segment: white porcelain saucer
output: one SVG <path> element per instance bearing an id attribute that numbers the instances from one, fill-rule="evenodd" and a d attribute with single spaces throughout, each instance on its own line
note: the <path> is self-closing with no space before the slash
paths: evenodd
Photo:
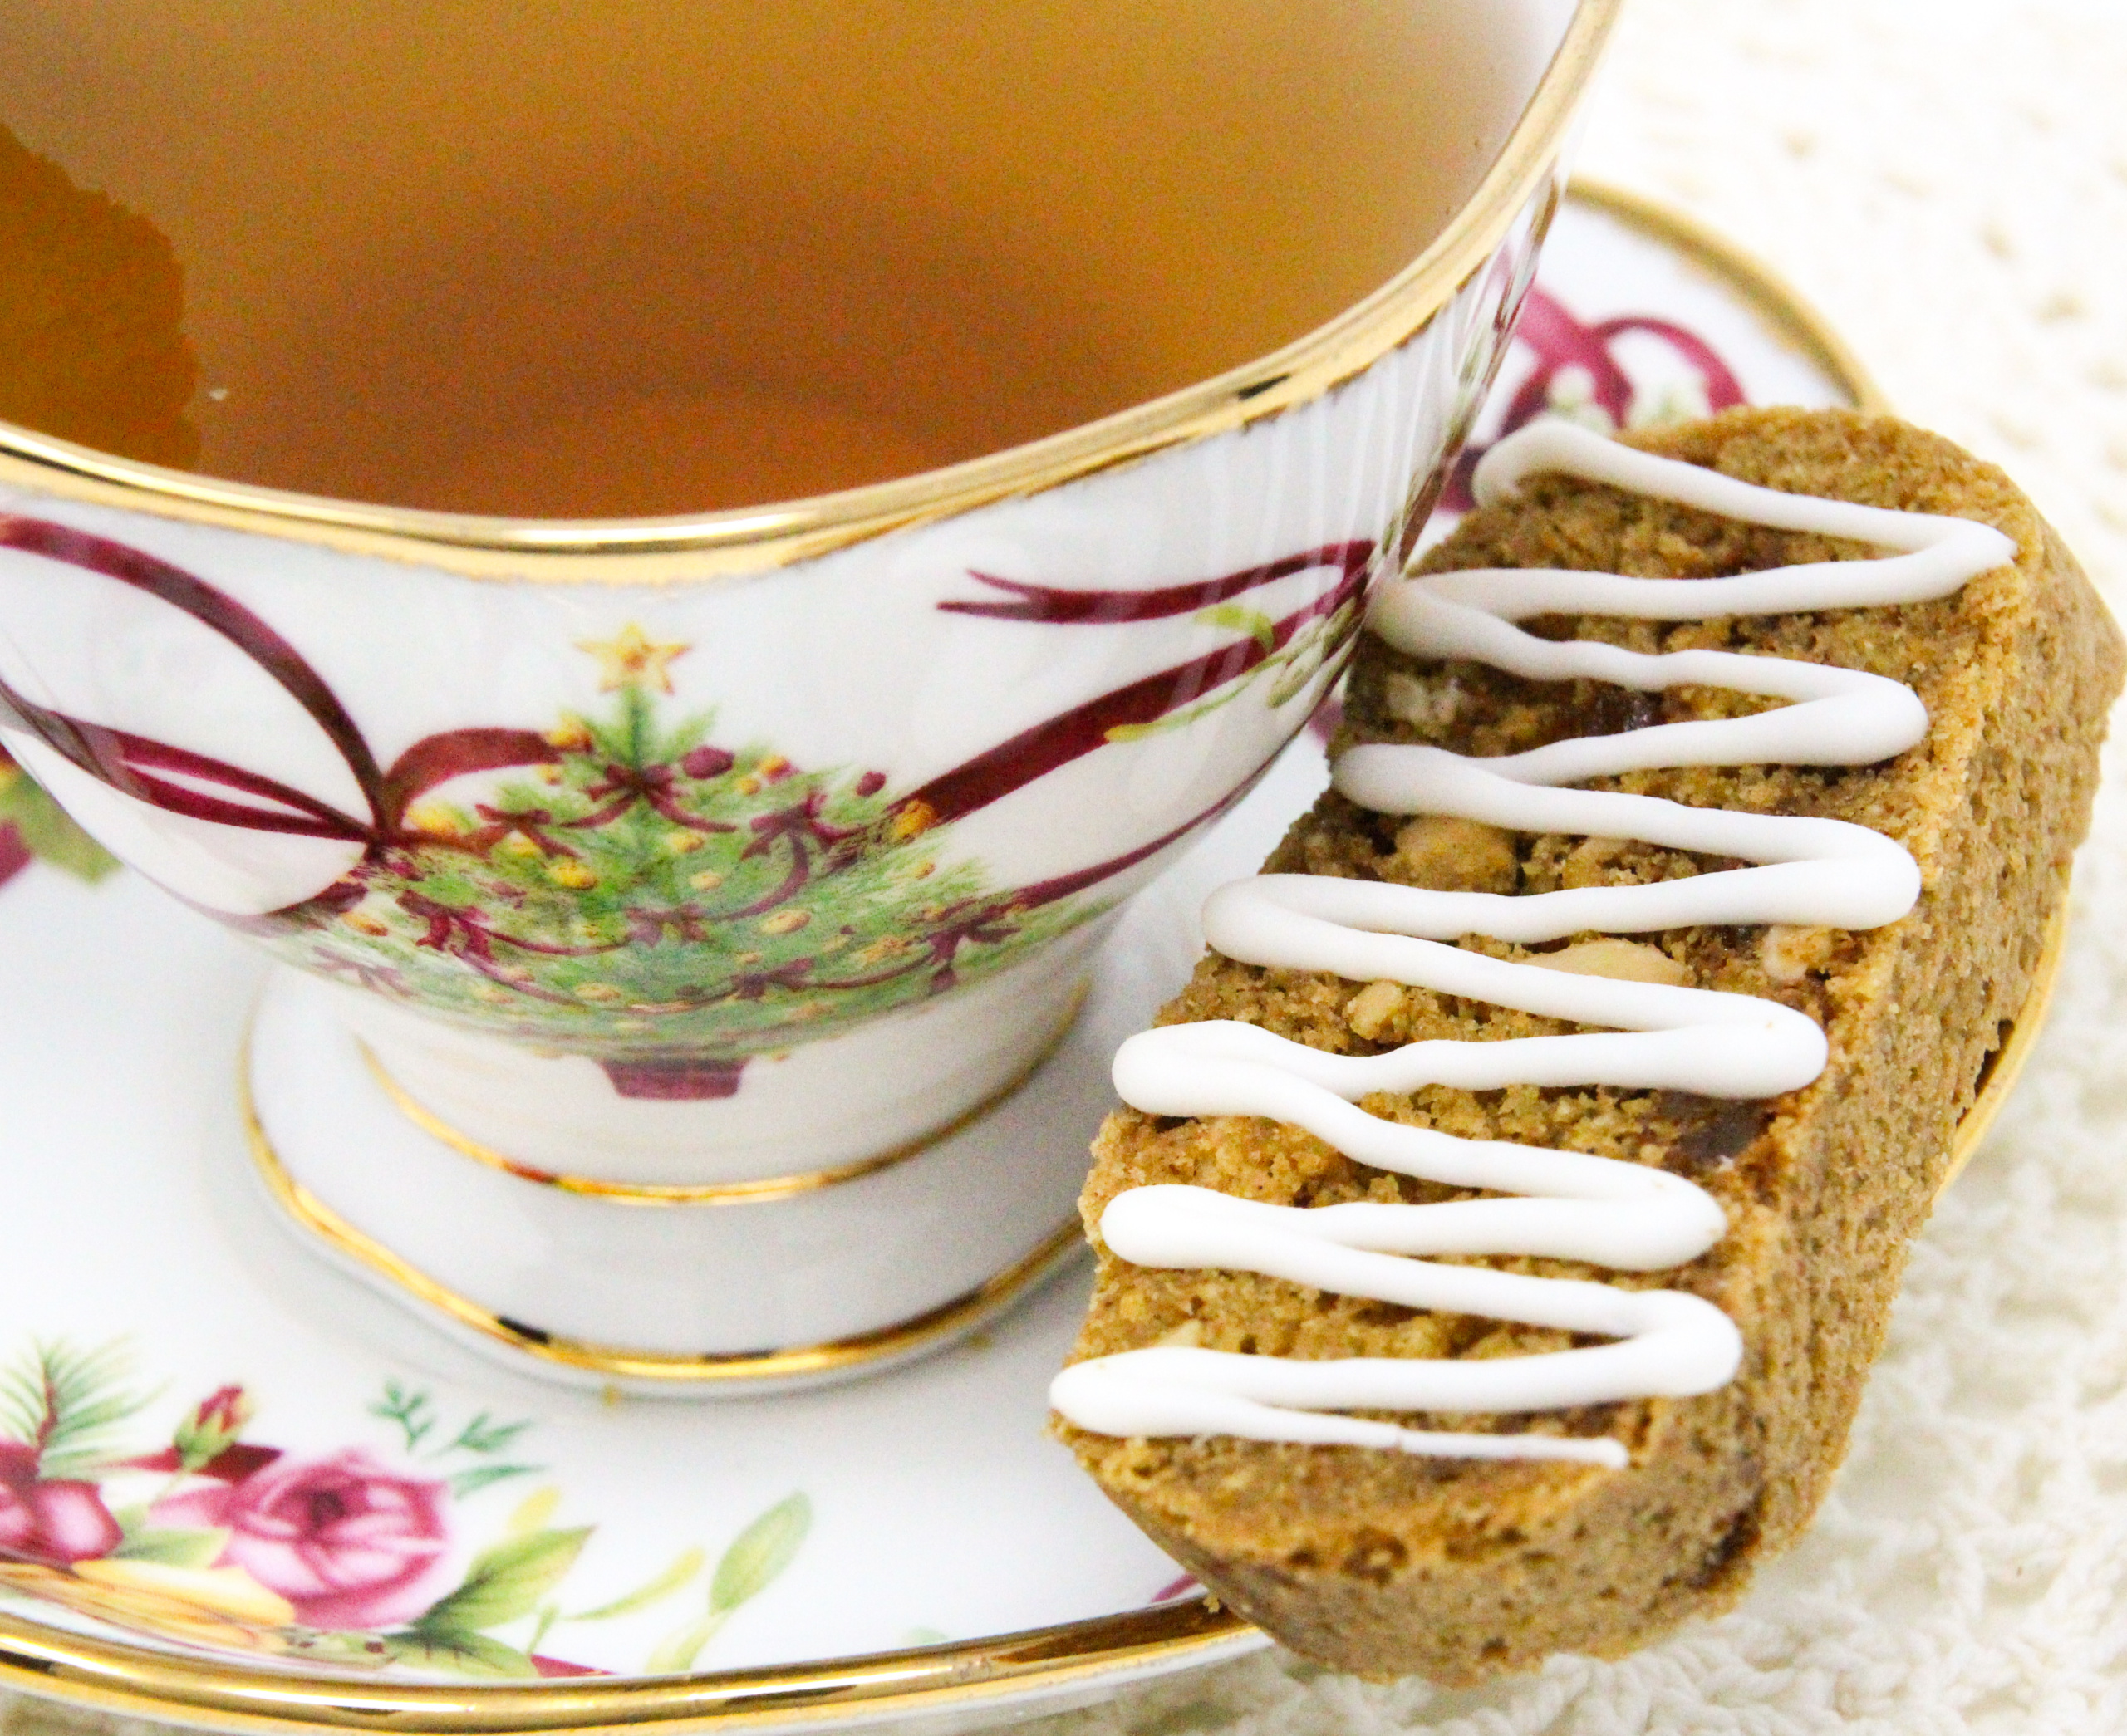
<path id="1" fill-rule="evenodd" d="M 514 1539 L 549 1540 L 528 1601 L 506 1582 L 495 1608 L 440 1629 L 478 1642 L 456 1652 L 395 1645 L 400 1666 L 494 1680 L 518 1658 L 637 1675 L 655 1665 L 745 1670 L 981 1638 L 1138 1611 L 1176 1583 L 1179 1572 L 1104 1502 L 1045 1434 L 1044 1385 L 1068 1346 L 1085 1299 L 1082 1266 L 985 1335 L 907 1369 L 819 1392 L 698 1405 L 573 1393 L 503 1371 L 320 1263 L 277 1221 L 252 1172 L 233 1084 L 262 973 L 248 951 L 130 877 L 91 887 L 53 872 L 27 873 L 0 895 L 0 949 L 8 988 L 0 1008 L 0 1150 L 16 1203 L 0 1225 L 0 1434 L 13 1390 L 42 1345 L 50 1362 L 92 1364 L 90 1401 L 143 1399 L 98 1444 L 106 1464 L 167 1450 L 190 1412 L 232 1385 L 255 1408 L 240 1436 L 300 1474 L 290 1502 L 376 1502 L 384 1547 L 435 1555 L 433 1573 L 403 1596 L 362 1603 L 364 1540 L 313 1528 L 327 1576 L 343 1567 L 356 1595 L 332 1607 L 293 1598 L 297 1616 L 349 1631 L 401 1629 L 428 1595 L 480 1579 L 482 1556 Z M 1303 752 L 1282 763 L 1218 834 L 1132 909 L 1109 948 L 1086 1027 L 1104 1032 L 1141 1026 L 1196 955 L 1194 908 L 1211 886 L 1250 867 L 1322 782 L 1322 760 Z M 292 1662 L 238 1594 L 219 1610 L 179 1542 L 128 1572 L 92 1560 L 73 1610 L 21 1596 L 0 1606 L 0 1655 L 22 1659 L 33 1635 L 147 1633 L 204 1642 L 217 1656 Z M 106 1510 L 160 1503 L 135 1536 L 207 1529 L 227 1481 L 161 1468 L 97 1476 Z M 1142 1667 L 1164 1667 L 1260 1642 L 1231 1624 L 1201 1645 L 1170 1646 Z M 1074 1125 L 1057 1133 L 1083 1150 L 1104 1105 L 1079 1091 Z M 1098 1078 L 1102 1058 L 1079 1043 L 1051 1064 Z M 196 1619 L 140 1600 L 153 1593 L 205 1602 Z M 67 1589 L 34 1572 L 12 1588 L 48 1598 Z M 262 1559 L 252 1577 L 287 1590 L 285 1563 Z M 1174 1639 L 1204 1624 L 1186 1601 Z M 634 1596 L 641 1607 L 572 1621 Z M 531 1639 L 549 1606 L 563 1617 Z"/>
<path id="2" fill-rule="evenodd" d="M 1267 1643 L 1218 1611 L 1101 1498 L 1045 1431 L 1044 1386 L 1070 1341 L 1085 1296 L 1079 1266 L 974 1336 L 926 1360 L 834 1388 L 700 1406 L 558 1388 L 474 1354 L 299 1247 L 257 1183 L 236 1091 L 239 1053 L 265 967 L 242 946 L 130 877 L 91 884 L 41 862 L 9 875 L 27 845 L 57 859 L 65 848 L 0 810 L 0 1683 L 136 1714 L 228 1729 L 593 1729 L 664 1722 L 803 1729 L 936 1712 L 973 1723 L 1058 1704 Z M 1537 340 L 1517 347 L 1477 439 L 1488 441 L 1517 399 L 1586 416 L 1609 404 L 1633 420 L 1731 401 L 1874 401 L 1835 338 L 1723 244 L 1638 203 L 1583 189 L 1563 214 L 1541 277 Z M 1255 865 L 1324 781 L 1319 747 L 1301 742 L 1214 834 L 1132 908 L 1103 955 L 1080 1040 L 1049 1062 L 1050 1140 L 1080 1151 L 1098 1118 L 1105 1042 L 1142 1022 L 1194 962 L 1203 892 Z"/>

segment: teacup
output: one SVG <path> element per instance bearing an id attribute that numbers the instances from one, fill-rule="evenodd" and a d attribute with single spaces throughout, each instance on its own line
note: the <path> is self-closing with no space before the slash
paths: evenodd
<path id="1" fill-rule="evenodd" d="M 1095 952 L 1122 904 L 1248 789 L 1336 680 L 1374 580 L 1408 553 L 1500 360 L 1560 187 L 1560 151 L 1616 3 L 1437 4 L 1432 10 L 1496 51 L 1501 148 L 1419 258 L 1343 313 L 1260 359 L 1088 424 L 923 474 L 762 508 L 627 521 L 479 517 L 361 504 L 208 478 L 0 424 L 0 743 L 118 856 L 277 959 L 248 1062 L 262 1170 L 301 1226 L 378 1285 L 553 1373 L 675 1391 L 747 1390 L 873 1366 L 976 1323 L 1064 1249 L 1079 1164 L 1024 1160 L 1027 1081 L 1070 1032 Z"/>

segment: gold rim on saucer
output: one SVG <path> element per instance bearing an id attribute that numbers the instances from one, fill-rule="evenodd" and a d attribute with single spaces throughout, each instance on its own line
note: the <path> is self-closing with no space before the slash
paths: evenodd
<path id="1" fill-rule="evenodd" d="M 653 1724 L 752 1731 L 951 1708 L 961 1712 L 993 1704 L 1003 1713 L 1012 1699 L 1034 1690 L 1060 1690 L 1144 1666 L 1174 1667 L 1235 1652 L 1255 1631 L 1207 1596 L 961 1644 L 710 1675 L 480 1688 L 394 1685 L 257 1670 L 46 1630 L 0 1613 L 0 1682 L 120 1715 L 171 1719 L 234 1731 L 386 1731 L 400 1736 L 497 1736 L 521 1732 L 564 1732 L 578 1736 Z"/>
<path id="2" fill-rule="evenodd" d="M 678 518 L 606 521 L 516 520 L 380 507 L 234 483 L 104 454 L 77 444 L 0 423 L 0 478 L 46 493 L 418 562 L 473 577 L 634 585 L 766 571 L 869 539 L 896 528 L 946 517 L 1002 498 L 1033 494 L 1186 442 L 1238 428 L 1316 399 L 1422 330 L 1490 256 L 1544 184 L 1624 0 L 1579 0 L 1557 50 L 1492 166 L 1433 243 L 1382 288 L 1292 344 L 1207 381 L 1054 436 L 917 476 L 793 502 Z"/>
<path id="3" fill-rule="evenodd" d="M 1599 180 L 1575 176 L 1569 185 L 1569 202 L 1602 213 L 1663 244 L 1670 251 L 1699 263 L 1771 331 L 1786 340 L 1848 396 L 1856 409 L 1885 414 L 1891 409 L 1888 400 L 1853 350 L 1785 277 L 1751 253 L 1691 216 L 1660 201 Z"/>
<path id="4" fill-rule="evenodd" d="M 1974 1101 L 1961 1119 L 1951 1139 L 1943 1179 L 1937 1195 L 1948 1189 L 1972 1160 L 2021 1076 L 2046 1018 L 2064 954 L 2070 909 L 2070 879 L 2065 873 L 2041 940 L 2029 991 L 2015 1019 L 2006 1022 L 1998 1044 L 1982 1064 Z"/>

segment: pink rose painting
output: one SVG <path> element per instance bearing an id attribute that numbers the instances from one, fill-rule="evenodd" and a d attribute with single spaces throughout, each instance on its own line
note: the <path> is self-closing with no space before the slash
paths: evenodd
<path id="1" fill-rule="evenodd" d="M 70 1479 L 39 1479 L 39 1454 L 30 1445 L 0 1439 L 0 1551 L 22 1560 L 47 1566 L 63 1566 L 104 1555 L 120 1542 L 121 1531 L 93 1483 Z"/>
<path id="2" fill-rule="evenodd" d="M 449 1493 L 444 1483 L 394 1473 L 358 1447 L 319 1459 L 278 1459 L 234 1483 L 214 1483 L 160 1502 L 152 1515 L 158 1525 L 226 1528 L 229 1534 L 220 1564 L 241 1567 L 261 1585 L 286 1598 L 305 1626 L 321 1630 L 381 1628 L 413 1620 L 440 1595 L 449 1540 Z"/>
<path id="3" fill-rule="evenodd" d="M 607 1673 L 548 1649 L 559 1629 L 585 1639 L 600 1626 L 685 1599 L 646 1655 L 647 1674 L 691 1670 L 725 1623 L 781 1577 L 802 1547 L 812 1523 L 809 1500 L 794 1491 L 760 1513 L 716 1554 L 685 1542 L 670 1562 L 605 1559 L 594 1589 L 575 1593 L 576 1567 L 597 1528 L 551 1523 L 566 1499 L 560 1486 L 538 1485 L 468 1525 L 464 1504 L 502 1485 L 522 1488 L 545 1469 L 518 1456 L 532 1421 L 450 1415 L 426 1391 L 390 1379 L 366 1410 L 369 1432 L 390 1444 L 306 1453 L 245 1439 L 260 1408 L 243 1385 L 224 1385 L 175 1418 L 164 1444 L 145 1450 L 133 1423 L 156 1399 L 132 1385 L 130 1349 L 122 1342 L 88 1349 L 50 1341 L 0 1361 L 0 1598 L 34 1600 L 212 1655 L 302 1657 L 333 1669 L 518 1682 Z"/>

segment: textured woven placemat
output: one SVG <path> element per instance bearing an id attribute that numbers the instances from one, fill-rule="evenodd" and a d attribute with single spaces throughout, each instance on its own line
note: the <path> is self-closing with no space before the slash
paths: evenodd
<path id="1" fill-rule="evenodd" d="M 1454 1736 L 1636 1736 L 1636 1733 L 2115 1733 L 2127 1729 L 2127 925 L 2109 917 L 2127 898 L 2127 758 L 2117 755 L 2076 881 L 2082 915 L 2048 1028 L 2015 1099 L 1921 1243 L 1844 1475 L 1817 1528 L 1734 1614 L 1615 1665 L 1559 1659 L 1540 1675 L 1472 1694 L 1366 1686 L 1266 1655 L 1023 1727 L 1049 1736 L 1363 1736 L 1422 1730 Z M 1587 172 L 1676 202 L 1770 259 L 1833 319 L 1903 412 L 2005 465 L 2039 501 L 2116 603 L 2127 603 L 2127 7 L 2116 0 L 1632 0 L 1582 153 Z M 0 1696 L 0 1736 L 155 1729 Z"/>

